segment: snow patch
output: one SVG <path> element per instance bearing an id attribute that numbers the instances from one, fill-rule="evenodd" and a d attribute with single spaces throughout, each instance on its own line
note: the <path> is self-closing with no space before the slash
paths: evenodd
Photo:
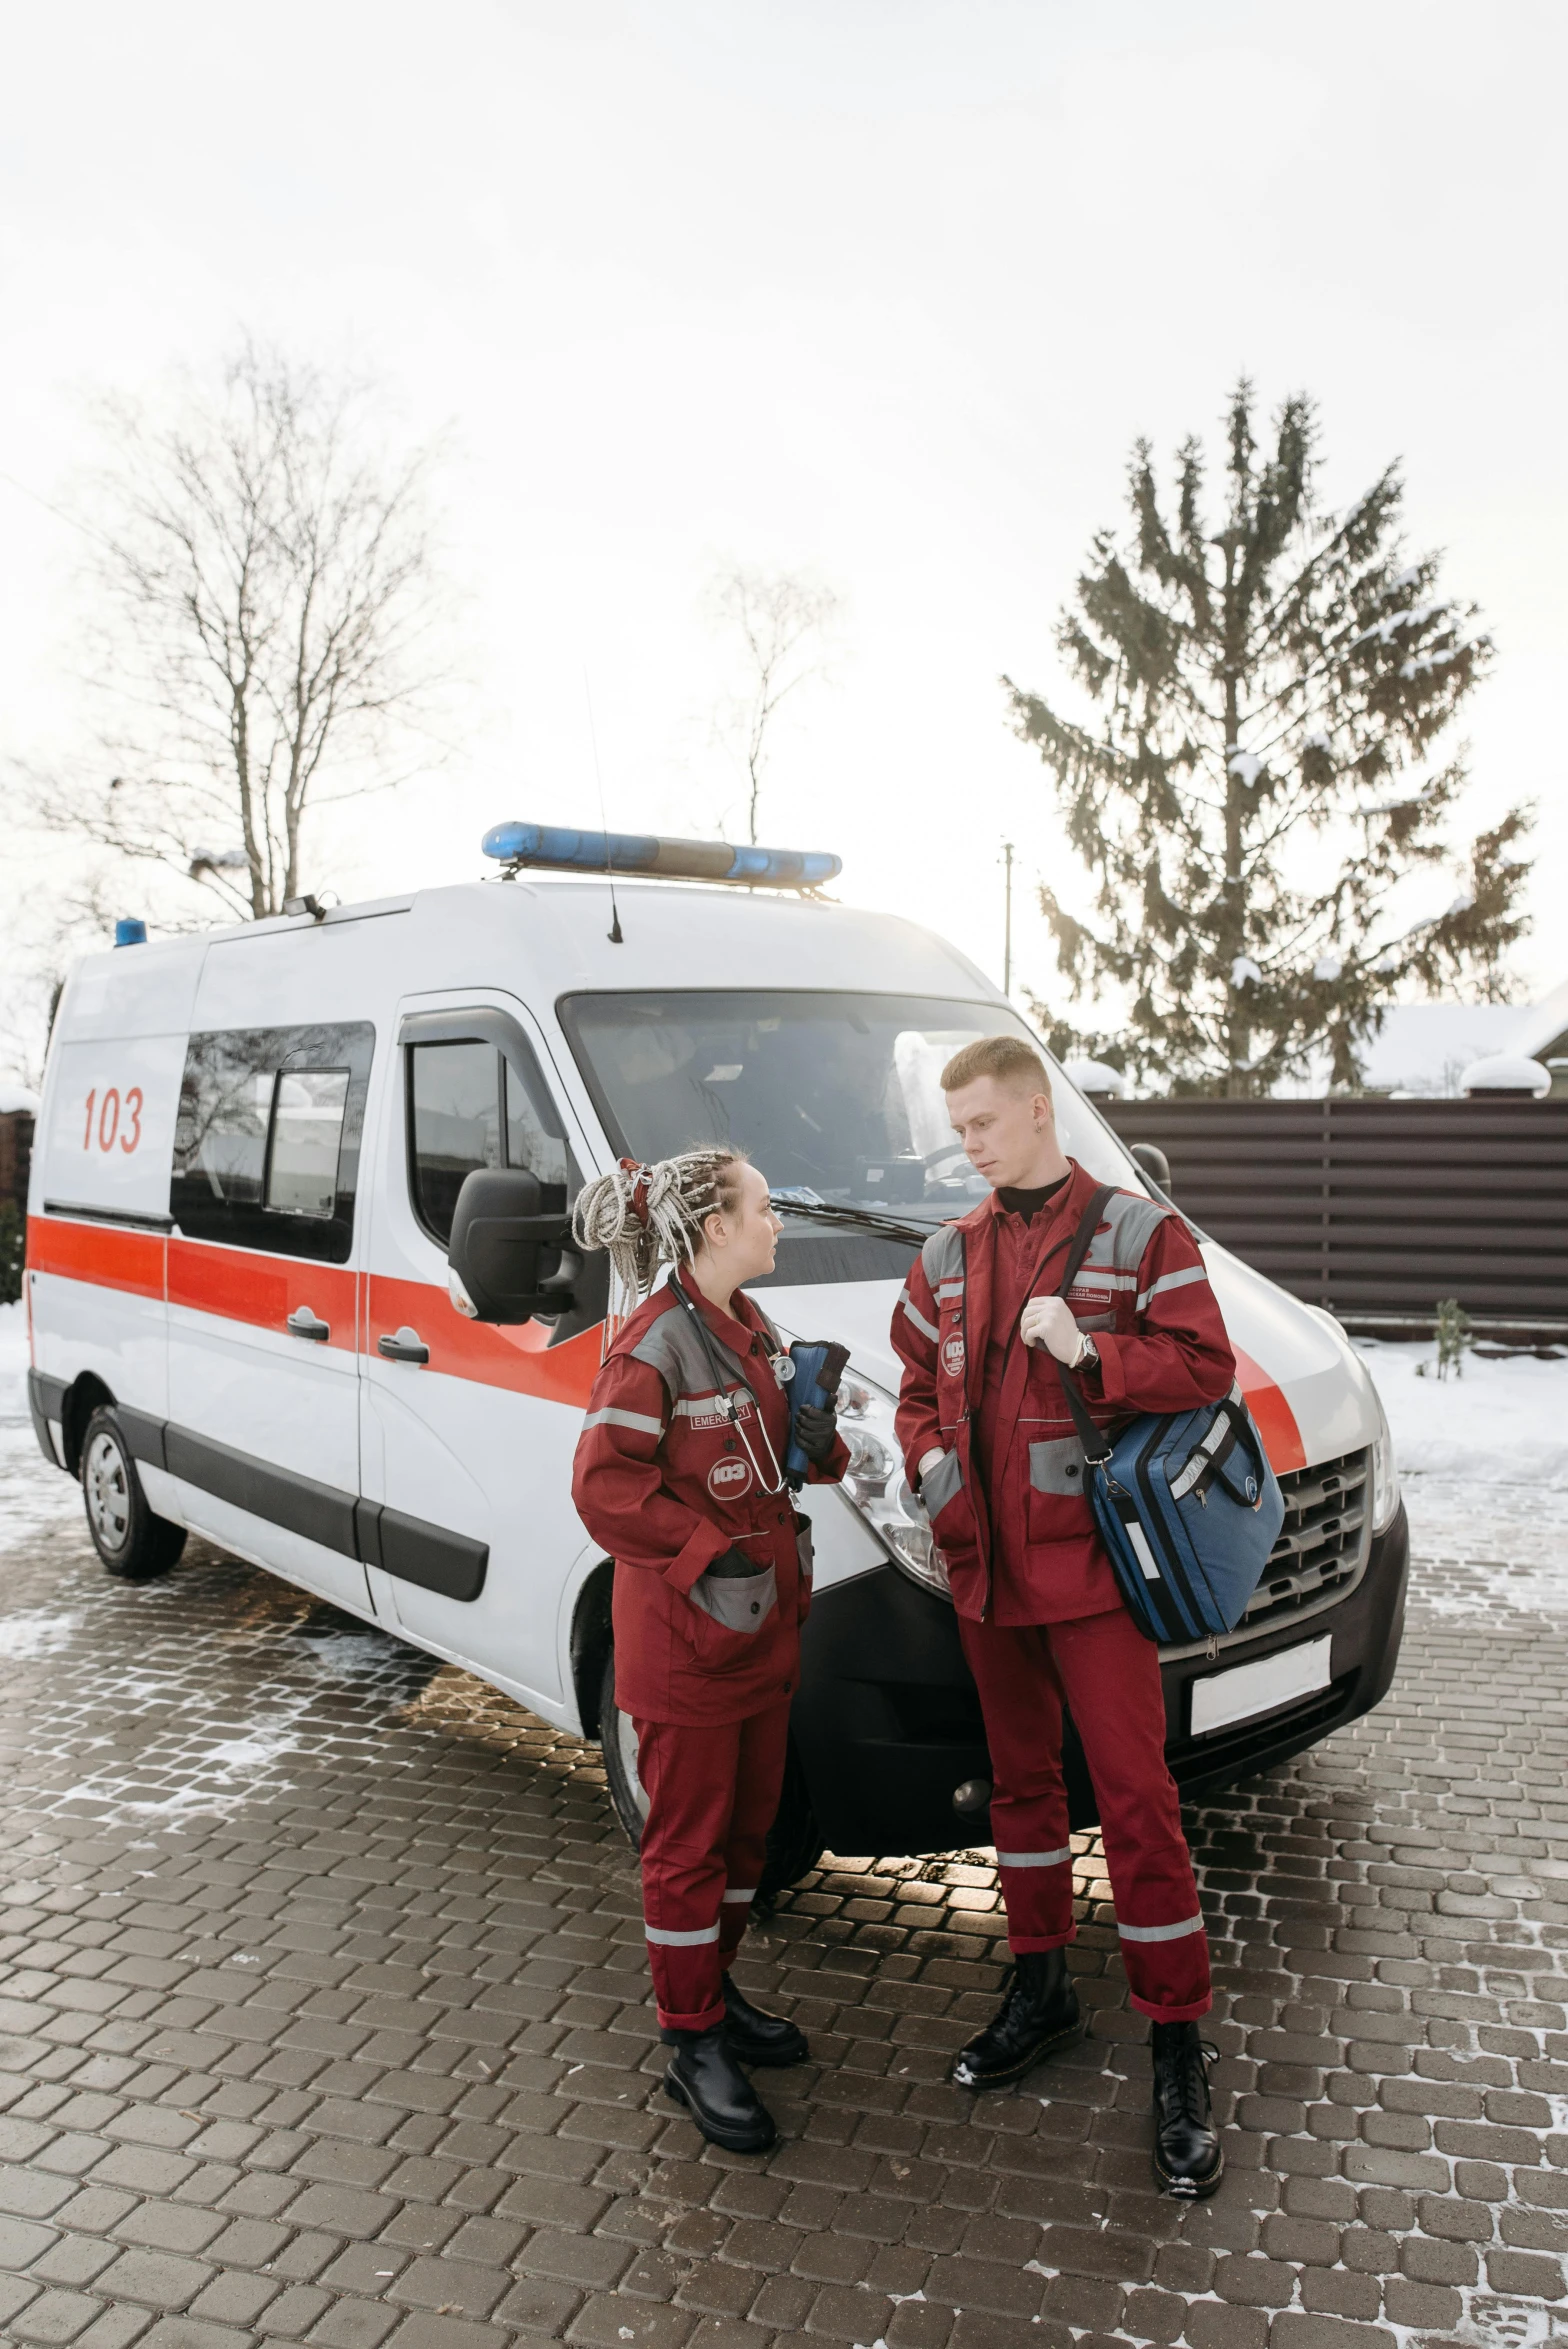
<path id="1" fill-rule="evenodd" d="M 1246 985 L 1262 983 L 1264 975 L 1260 966 L 1250 957 L 1243 955 L 1235 957 L 1231 965 L 1230 978 L 1231 986 L 1239 988 Z"/>
<path id="2" fill-rule="evenodd" d="M 1314 981 L 1329 983 L 1335 982 L 1342 976 L 1343 964 L 1338 956 L 1330 954 L 1319 958 L 1314 964 L 1311 975 Z"/>
<path id="3" fill-rule="evenodd" d="M 81 1619 L 79 1613 L 35 1609 L 0 1618 L 0 1660 L 22 1661 L 63 1649 Z"/>
<path id="4" fill-rule="evenodd" d="M 1498 1362 L 1466 1354 L 1461 1376 L 1439 1383 L 1433 1375 L 1417 1376 L 1417 1365 L 1435 1362 L 1435 1347 L 1429 1343 L 1388 1343 L 1363 1339 L 1354 1341 L 1373 1376 L 1393 1433 L 1400 1473 L 1413 1479 L 1426 1475 L 1483 1484 L 1525 1484 L 1553 1492 L 1568 1491 L 1568 1359 L 1551 1361 L 1524 1356 Z"/>
<path id="5" fill-rule="evenodd" d="M 1244 787 L 1250 789 L 1255 788 L 1266 762 L 1257 755 L 1234 748 L 1227 757 L 1227 772 L 1241 781 Z"/>

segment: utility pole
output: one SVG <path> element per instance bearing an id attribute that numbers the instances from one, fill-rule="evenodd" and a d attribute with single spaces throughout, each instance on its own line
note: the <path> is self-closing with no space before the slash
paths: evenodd
<path id="1" fill-rule="evenodd" d="M 1004 994 L 1011 996 L 1012 948 L 1012 878 L 1014 855 L 1014 845 L 1010 842 L 1003 842 L 1003 853 L 1005 872 L 1004 961 Z"/>

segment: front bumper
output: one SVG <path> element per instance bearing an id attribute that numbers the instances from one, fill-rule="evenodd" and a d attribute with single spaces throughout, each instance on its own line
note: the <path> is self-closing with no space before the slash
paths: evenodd
<path id="1" fill-rule="evenodd" d="M 954 1611 L 889 1566 L 824 1591 L 815 1601 L 803 1633 L 801 1685 L 792 1711 L 792 1731 L 820 1829 L 829 1849 L 859 1857 L 934 1852 L 990 1843 L 989 1816 L 983 1800 L 960 1812 L 952 1799 L 962 1785 L 988 1789 L 991 1771 L 977 1694 L 961 1650 Z M 1162 1663 L 1169 1766 L 1185 1799 L 1274 1767 L 1367 1711 L 1387 1692 L 1398 1660 L 1408 1573 L 1408 1532 L 1403 1506 L 1387 1531 L 1373 1541 L 1365 1573 L 1345 1598 L 1317 1613 L 1269 1625 L 1255 1637 L 1225 1648 L 1218 1662 L 1200 1654 Z M 1199 1739 L 1189 1735 L 1191 1682 L 1243 1661 L 1249 1663 L 1331 1631 L 1330 1686 L 1269 1713 Z M 1063 1756 L 1073 1831 L 1097 1824 L 1095 1797 L 1069 1720 Z"/>

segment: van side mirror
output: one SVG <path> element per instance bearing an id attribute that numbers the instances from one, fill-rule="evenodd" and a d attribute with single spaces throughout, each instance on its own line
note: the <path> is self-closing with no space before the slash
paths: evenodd
<path id="1" fill-rule="evenodd" d="M 1168 1198 L 1172 1195 L 1172 1181 L 1169 1161 L 1163 1150 L 1149 1142 L 1138 1142 L 1128 1145 L 1130 1155 L 1143 1171 Z"/>
<path id="2" fill-rule="evenodd" d="M 520 1168 L 478 1168 L 468 1173 L 457 1196 L 448 1248 L 449 1263 L 480 1321 L 500 1325 L 522 1324 L 537 1315 L 554 1317 L 571 1308 L 571 1282 L 579 1262 L 568 1247 L 569 1225 L 563 1185 L 542 1185 L 535 1174 Z"/>

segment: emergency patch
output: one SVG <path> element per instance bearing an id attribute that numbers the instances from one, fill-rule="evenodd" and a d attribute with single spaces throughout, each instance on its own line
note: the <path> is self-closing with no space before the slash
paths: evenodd
<path id="1" fill-rule="evenodd" d="M 716 1500 L 733 1501 L 743 1496 L 750 1486 L 753 1473 L 750 1463 L 743 1457 L 727 1456 L 716 1461 L 710 1469 L 706 1480 L 709 1492 Z"/>
<path id="2" fill-rule="evenodd" d="M 962 1375 L 965 1361 L 965 1346 L 963 1336 L 955 1333 L 944 1341 L 942 1347 L 942 1358 L 943 1368 L 950 1377 L 956 1378 Z"/>

